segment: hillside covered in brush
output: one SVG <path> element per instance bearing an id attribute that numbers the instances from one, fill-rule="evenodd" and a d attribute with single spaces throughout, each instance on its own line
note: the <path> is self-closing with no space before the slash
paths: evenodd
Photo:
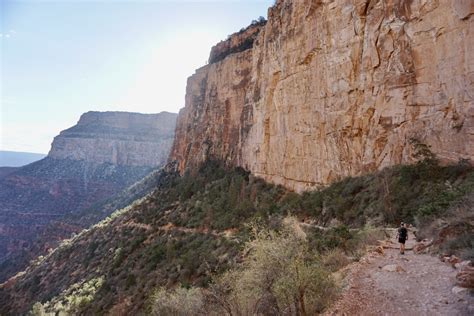
<path id="1" fill-rule="evenodd" d="M 151 296 L 159 288 L 171 288 L 178 285 L 208 287 L 218 275 L 240 264 L 245 258 L 244 245 L 250 238 L 249 223 L 256 223 L 278 231 L 284 218 L 290 215 L 297 218 L 308 237 L 308 242 L 315 255 L 321 256 L 337 249 L 351 260 L 356 260 L 360 251 L 363 233 L 370 225 L 384 225 L 397 223 L 401 220 L 419 225 L 421 234 L 418 238 L 435 236 L 440 230 L 450 226 L 456 227 L 453 234 L 440 239 L 436 249 L 468 258 L 473 258 L 472 247 L 472 205 L 465 205 L 474 191 L 474 169 L 464 162 L 443 168 L 427 158 L 417 164 L 384 169 L 380 172 L 360 177 L 346 178 L 322 189 L 299 194 L 287 190 L 280 186 L 271 185 L 241 169 L 226 169 L 216 162 L 209 161 L 201 166 L 198 172 L 180 177 L 176 173 L 163 171 L 156 175 L 160 180 L 155 191 L 96 225 L 67 241 L 46 256 L 39 258 L 23 273 L 2 284 L 0 291 L 0 313 L 8 315 L 28 312 L 36 301 L 47 311 L 64 311 L 88 314 L 114 312 L 138 313 L 147 310 Z"/>

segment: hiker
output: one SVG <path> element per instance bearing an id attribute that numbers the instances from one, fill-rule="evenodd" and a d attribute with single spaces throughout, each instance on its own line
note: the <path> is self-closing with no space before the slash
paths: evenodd
<path id="1" fill-rule="evenodd" d="M 397 237 L 400 244 L 400 254 L 404 254 L 405 248 L 405 243 L 408 238 L 408 231 L 405 225 L 406 224 L 402 222 L 399 229 L 398 228 Z"/>

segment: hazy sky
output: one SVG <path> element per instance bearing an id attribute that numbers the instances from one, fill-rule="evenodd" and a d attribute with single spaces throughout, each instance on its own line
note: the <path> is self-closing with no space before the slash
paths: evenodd
<path id="1" fill-rule="evenodd" d="M 110 110 L 156 113 L 162 111 L 177 112 L 184 104 L 186 79 L 207 62 L 211 46 L 261 16 L 267 17 L 267 8 L 275 1 L 271 0 L 157 1 L 68 0 L 54 1 L 0 1 L 0 149 L 47 153 L 53 138 L 59 131 L 74 125 L 82 113 L 91 110 L 105 111 Z"/>

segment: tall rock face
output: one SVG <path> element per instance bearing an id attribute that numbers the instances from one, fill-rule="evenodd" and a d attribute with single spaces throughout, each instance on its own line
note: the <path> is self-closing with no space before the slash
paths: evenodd
<path id="1" fill-rule="evenodd" d="M 10 172 L 0 178 L 0 281 L 17 271 L 36 255 L 55 245 L 58 241 L 108 215 L 114 209 L 101 212 L 101 205 L 113 198 L 120 192 L 165 163 L 172 143 L 177 115 L 172 113 L 146 114 L 119 112 L 88 112 L 81 116 L 78 124 L 62 132 L 54 139 L 50 153 L 46 158 Z"/>
<path id="2" fill-rule="evenodd" d="M 300 191 L 326 184 L 340 177 L 356 175 L 388 166 L 411 161 L 410 139 L 415 138 L 428 145 L 444 161 L 455 161 L 461 158 L 474 158 L 474 13 L 473 1 L 375 0 L 295 1 L 279 0 L 268 12 L 268 23 L 252 26 L 250 31 L 236 33 L 213 48 L 209 64 L 199 69 L 188 80 L 185 108 L 179 113 L 174 144 L 170 156 L 170 161 L 175 161 L 180 172 L 193 168 L 207 158 L 220 159 L 231 165 L 241 166 L 269 181 Z"/>

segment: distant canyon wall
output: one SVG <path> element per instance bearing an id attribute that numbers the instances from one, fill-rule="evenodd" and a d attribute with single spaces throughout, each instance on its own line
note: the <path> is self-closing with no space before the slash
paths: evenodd
<path id="1" fill-rule="evenodd" d="M 57 159 L 65 159 L 80 160 L 97 163 L 109 163 L 115 165 L 138 166 L 146 166 L 150 167 L 162 165 L 167 159 L 174 137 L 176 114 L 164 112 L 157 114 L 146 114 L 123 112 L 88 112 L 83 114 L 76 125 L 61 132 L 54 140 L 48 156 Z"/>
<path id="2" fill-rule="evenodd" d="M 169 160 L 176 162 L 180 172 L 194 168 L 207 158 L 221 159 L 231 166 L 240 166 L 265 179 L 298 191 L 310 189 L 348 175 L 357 175 L 401 163 L 411 162 L 410 138 L 416 138 L 429 145 L 442 160 L 455 161 L 461 158 L 474 158 L 474 1 L 374 0 L 297 1 L 279 0 L 268 12 L 268 22 L 253 25 L 213 47 L 209 64 L 199 69 L 188 80 L 185 104 L 178 117 L 175 139 Z"/>

